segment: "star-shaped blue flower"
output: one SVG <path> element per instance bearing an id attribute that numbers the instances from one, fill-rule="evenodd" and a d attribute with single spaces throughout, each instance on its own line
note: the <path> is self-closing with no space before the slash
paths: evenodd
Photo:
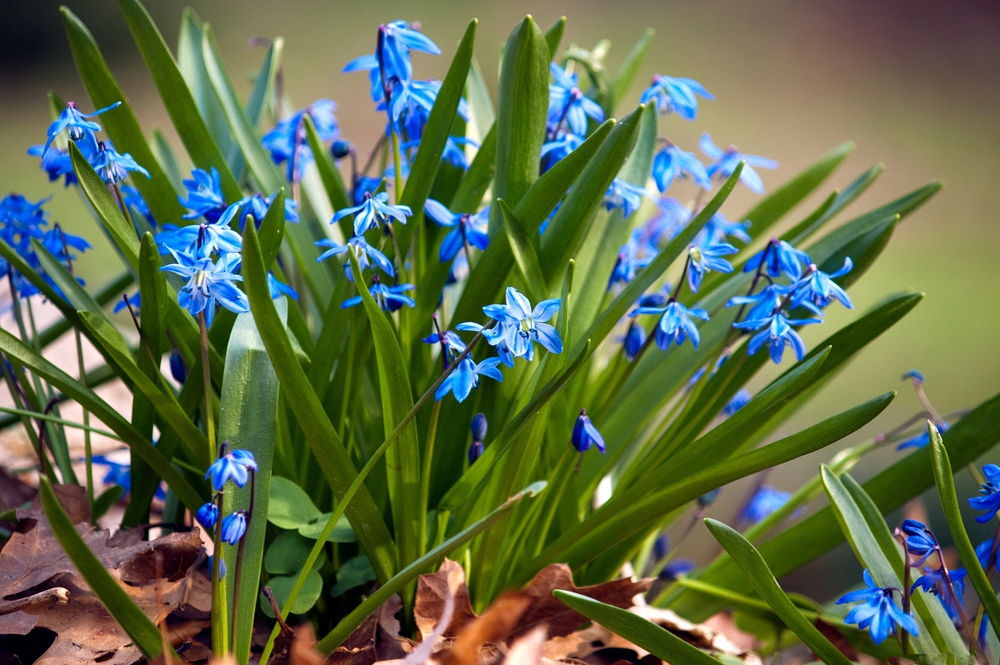
<path id="1" fill-rule="evenodd" d="M 655 332 L 655 341 L 658 347 L 666 351 L 672 343 L 681 346 L 686 339 L 690 338 L 692 344 L 696 349 L 700 340 L 700 334 L 692 318 L 709 321 L 709 314 L 702 308 L 688 308 L 672 298 L 663 306 L 639 306 L 630 315 L 656 314 L 660 315 Z"/>
<path id="2" fill-rule="evenodd" d="M 244 313 L 249 311 L 249 304 L 247 298 L 234 283 L 243 279 L 233 272 L 233 260 L 223 257 L 215 261 L 209 258 L 197 258 L 185 253 L 171 250 L 176 263 L 163 266 L 161 270 L 178 274 L 188 280 L 178 293 L 178 303 L 195 316 L 204 312 L 208 326 L 214 317 L 216 302 L 234 313 Z"/>
<path id="3" fill-rule="evenodd" d="M 845 622 L 857 624 L 859 629 L 868 629 L 875 644 L 880 644 L 895 631 L 898 626 L 913 635 L 918 635 L 918 628 L 915 620 L 897 606 L 893 598 L 894 589 L 877 586 L 868 570 L 864 570 L 864 579 L 866 588 L 849 592 L 837 600 L 837 604 L 860 602 L 864 604 L 852 608 L 845 618 Z"/>
<path id="4" fill-rule="evenodd" d="M 980 496 L 969 498 L 968 503 L 975 510 L 985 511 L 984 513 L 976 517 L 976 521 L 982 523 L 990 521 L 1000 509 L 1000 466 L 993 464 L 987 464 L 982 467 L 982 472 L 986 479 L 979 490 Z"/>
<path id="5" fill-rule="evenodd" d="M 498 367 L 501 361 L 498 357 L 489 358 L 477 364 L 467 355 L 461 360 L 456 368 L 448 375 L 435 392 L 435 399 L 440 400 L 451 391 L 458 402 L 464 401 L 479 382 L 479 376 L 486 376 L 502 383 L 503 377 Z"/>
<path id="6" fill-rule="evenodd" d="M 149 178 L 151 177 L 148 171 L 136 162 L 134 158 L 128 153 L 121 154 L 114 149 L 110 142 L 99 142 L 97 149 L 90 161 L 91 165 L 94 169 L 106 183 L 111 184 L 122 182 L 127 178 L 129 172 L 138 172 Z"/>
<path id="7" fill-rule="evenodd" d="M 727 178 L 732 174 L 739 162 L 745 162 L 739 178 L 744 185 L 753 192 L 759 194 L 764 192 L 764 182 L 754 168 L 776 169 L 779 165 L 776 161 L 763 157 L 741 153 L 731 146 L 724 150 L 718 147 L 707 132 L 702 134 L 699 145 L 703 153 L 714 161 L 707 168 L 709 177 Z"/>
<path id="8" fill-rule="evenodd" d="M 248 480 L 250 471 L 257 471 L 258 467 L 252 452 L 240 449 L 234 449 L 224 453 L 209 466 L 204 477 L 211 480 L 212 487 L 216 491 L 222 491 L 226 482 L 232 482 L 239 487 L 245 486 Z"/>
<path id="9" fill-rule="evenodd" d="M 533 309 L 527 298 L 519 291 L 513 287 L 506 287 L 506 305 L 494 304 L 483 307 L 485 315 L 498 322 L 499 326 L 484 336 L 491 345 L 496 346 L 503 342 L 515 357 L 525 357 L 530 361 L 533 356 L 533 343 L 537 342 L 551 353 L 560 353 L 563 347 L 561 338 L 555 327 L 547 323 L 557 312 L 560 306 L 560 299 L 552 299 L 541 301 Z M 475 329 L 466 324 L 460 324 L 457 329 L 464 330 Z M 476 329 L 481 328 L 476 324 L 471 324 Z"/>
<path id="10" fill-rule="evenodd" d="M 362 270 L 369 269 L 372 263 L 391 277 L 395 277 L 395 268 L 391 260 L 387 256 L 367 242 L 363 236 L 354 236 L 345 244 L 341 244 L 329 239 L 317 240 L 315 245 L 329 248 L 318 256 L 316 261 L 322 261 L 332 256 L 336 256 L 346 253 L 350 248 L 354 253 Z M 348 261 L 344 264 L 346 275 L 350 281 L 355 281 Z"/>
<path id="11" fill-rule="evenodd" d="M 706 90 L 703 85 L 693 79 L 681 77 L 671 77 L 657 74 L 653 76 L 651 84 L 643 92 L 640 99 L 641 103 L 654 102 L 659 113 L 664 114 L 674 112 L 683 118 L 693 120 L 696 116 L 698 108 L 698 95 L 711 101 L 715 97 Z"/>
<path id="12" fill-rule="evenodd" d="M 853 308 L 851 300 L 843 289 L 832 280 L 849 273 L 854 265 L 849 257 L 845 259 L 843 267 L 833 273 L 828 274 L 818 269 L 812 263 L 803 277 L 793 285 L 792 307 L 806 303 L 812 304 L 813 309 L 823 309 L 835 299 L 847 308 Z"/>
<path id="13" fill-rule="evenodd" d="M 489 246 L 489 237 L 487 231 L 489 207 L 474 215 L 467 213 L 454 213 L 441 203 L 433 199 L 427 199 L 424 208 L 426 215 L 440 225 L 452 229 L 443 239 L 439 252 L 440 262 L 452 261 L 466 244 L 473 246 L 482 251 Z"/>
<path id="14" fill-rule="evenodd" d="M 702 247 L 693 244 L 689 248 L 690 263 L 688 273 L 688 279 L 692 292 L 696 292 L 700 287 L 704 275 L 708 272 L 714 271 L 722 273 L 731 273 L 734 269 L 730 262 L 722 257 L 737 253 L 738 249 L 729 243 L 719 242 Z"/>
<path id="15" fill-rule="evenodd" d="M 604 118 L 604 113 L 600 105 L 584 95 L 578 86 L 578 78 L 576 74 L 569 74 L 561 67 L 554 63 L 550 63 L 550 71 L 554 80 L 549 87 L 549 98 L 548 121 L 551 133 L 564 125 L 572 132 L 579 135 L 585 135 L 587 131 L 587 117 L 591 118 L 597 122 L 602 122 Z"/>
<path id="16" fill-rule="evenodd" d="M 414 284 L 400 284 L 387 286 L 377 281 L 370 287 L 369 291 L 384 311 L 395 312 L 404 306 L 415 307 L 417 303 L 409 296 L 404 293 L 415 288 Z M 340 305 L 343 309 L 362 303 L 362 296 L 358 295 L 347 299 Z"/>
<path id="17" fill-rule="evenodd" d="M 705 167 L 693 153 L 685 151 L 674 145 L 669 144 L 657 153 L 653 161 L 652 174 L 660 192 L 665 192 L 676 178 L 690 178 L 696 185 L 705 189 L 711 189 L 711 180 Z"/>
<path id="18" fill-rule="evenodd" d="M 748 354 L 753 355 L 766 344 L 769 348 L 772 361 L 780 364 L 786 346 L 792 346 L 798 360 L 802 360 L 805 354 L 805 344 L 793 326 L 821 323 L 820 319 L 813 318 L 807 319 L 789 319 L 782 312 L 778 311 L 765 318 L 751 319 L 733 324 L 734 327 L 747 330 L 760 330 L 751 338 L 748 348 Z"/>
<path id="19" fill-rule="evenodd" d="M 354 224 L 355 235 L 362 235 L 371 228 L 380 228 L 381 223 L 395 221 L 406 224 L 406 217 L 413 215 L 409 206 L 388 204 L 388 195 L 385 191 L 374 194 L 365 194 L 365 198 L 360 205 L 338 210 L 331 221 L 336 222 L 349 215 L 355 215 Z"/>

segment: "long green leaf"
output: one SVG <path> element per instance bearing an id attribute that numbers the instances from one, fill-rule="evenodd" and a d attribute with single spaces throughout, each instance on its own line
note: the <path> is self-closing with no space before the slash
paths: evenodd
<path id="1" fill-rule="evenodd" d="M 41 503 L 54 535 L 78 571 L 108 611 L 131 638 L 146 657 L 152 659 L 161 655 L 163 651 L 162 637 L 158 628 L 132 600 L 91 551 L 77 532 L 69 517 L 61 505 L 48 479 L 42 476 L 40 480 Z M 178 658 L 171 648 L 171 657 Z"/>
<path id="2" fill-rule="evenodd" d="M 524 281 L 526 293 L 531 301 L 542 299 L 536 289 L 544 283 L 544 278 L 537 252 L 537 243 L 533 243 L 524 226 L 503 199 L 498 199 L 497 204 L 502 214 L 504 222 L 503 228 L 507 236 L 511 251 Z"/>
<path id="3" fill-rule="evenodd" d="M 928 422 L 933 472 L 940 502 L 955 546 L 967 572 L 968 577 L 981 601 L 995 635 L 1000 639 L 1000 600 L 978 558 L 974 547 L 965 528 L 956 491 L 951 463 L 939 431 L 932 423 Z"/>
<path id="4" fill-rule="evenodd" d="M 159 93 L 184 145 L 196 166 L 206 169 L 214 166 L 219 172 L 222 189 L 228 199 L 235 200 L 241 198 L 240 188 L 219 148 L 201 116 L 190 91 L 179 69 L 162 36 L 144 7 L 136 0 L 119 0 L 119 4 L 138 48 L 149 69 Z"/>
<path id="5" fill-rule="evenodd" d="M 820 632 L 798 609 L 780 586 L 764 560 L 751 543 L 731 527 L 712 519 L 706 519 L 705 523 L 714 536 L 741 568 L 746 579 L 789 628 L 828 665 L 851 665 L 851 661 Z"/>
<path id="6" fill-rule="evenodd" d="M 607 604 L 577 593 L 556 589 L 554 596 L 569 607 L 668 663 L 682 663 L 686 665 L 723 665 L 721 661 L 695 647 L 676 635 L 654 623 L 626 610 Z"/>
<path id="7" fill-rule="evenodd" d="M 300 364 L 270 296 L 256 232 L 251 224 L 245 229 L 243 274 L 246 291 L 258 330 L 276 372 L 287 403 L 291 408 L 312 451 L 316 463 L 335 496 L 340 499 L 356 475 L 356 470 L 344 446 Z M 348 517 L 381 580 L 388 580 L 396 569 L 396 552 L 392 538 L 369 492 L 363 487 L 347 510 Z"/>
<path id="8" fill-rule="evenodd" d="M 468 542 L 491 526 L 517 505 L 522 499 L 535 496 L 545 488 L 545 482 L 540 480 L 508 499 L 501 505 L 469 527 L 444 542 L 408 565 L 369 596 L 344 618 L 325 636 L 315 646 L 321 653 L 328 654 L 343 642 L 363 620 L 373 613 L 383 602 L 406 586 L 420 574 L 424 572 L 433 564 Z"/>
<path id="9" fill-rule="evenodd" d="M 652 28 L 647 28 L 625 58 L 612 78 L 610 87 L 612 111 L 625 98 L 647 53 L 655 32 Z"/>

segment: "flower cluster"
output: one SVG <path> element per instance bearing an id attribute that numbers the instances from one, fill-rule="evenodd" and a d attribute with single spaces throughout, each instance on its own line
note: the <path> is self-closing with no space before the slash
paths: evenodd
<path id="1" fill-rule="evenodd" d="M 215 500 L 202 505 L 196 513 L 196 520 L 207 530 L 212 530 L 219 526 L 217 534 L 221 541 L 233 545 L 237 544 L 245 534 L 248 520 L 251 516 L 249 511 L 243 510 L 235 511 L 225 516 L 219 525 L 219 520 L 222 503 L 222 496 L 228 483 L 240 488 L 244 487 L 258 469 L 254 456 L 249 450 L 236 449 L 227 451 L 224 443 L 222 454 L 209 467 L 204 477 L 210 481 L 215 494 Z"/>

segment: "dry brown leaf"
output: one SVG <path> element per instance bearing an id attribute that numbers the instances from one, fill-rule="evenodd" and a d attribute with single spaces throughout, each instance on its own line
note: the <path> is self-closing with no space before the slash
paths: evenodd
<path id="1" fill-rule="evenodd" d="M 546 632 L 544 628 L 538 627 L 512 643 L 504 660 L 504 665 L 540 665 L 543 661 L 543 647 L 546 640 Z"/>
<path id="2" fill-rule="evenodd" d="M 453 596 L 454 602 L 454 613 L 449 625 L 442 635 L 452 637 L 456 635 L 468 624 L 478 618 L 472 608 L 463 568 L 458 563 L 446 558 L 437 572 L 419 576 L 414 609 L 414 619 L 423 640 L 427 639 L 439 622 L 442 615 L 445 602 L 449 592 L 448 581 L 450 575 L 458 575 L 460 583 Z"/>
<path id="3" fill-rule="evenodd" d="M 632 607 L 630 611 L 666 629 L 697 647 L 732 656 L 739 659 L 747 665 L 761 665 L 762 661 L 759 656 L 737 645 L 726 635 L 705 624 L 696 624 L 685 619 L 670 610 L 646 605 Z"/>
<path id="4" fill-rule="evenodd" d="M 23 482 L 18 478 L 0 466 L 0 512 L 4 512 L 12 509 L 19 508 L 34 498 L 37 494 L 37 490 Z"/>
<path id="5" fill-rule="evenodd" d="M 312 627 L 308 622 L 295 629 L 294 635 L 290 644 L 288 661 L 290 665 L 324 665 L 325 658 L 314 649 L 316 643 L 315 634 Z"/>
<path id="6" fill-rule="evenodd" d="M 522 590 L 503 594 L 494 601 L 483 615 L 468 625 L 455 639 L 449 650 L 441 654 L 440 659 L 444 665 L 478 665 L 482 659 L 482 646 L 504 642 L 519 627 L 522 616 L 532 603 L 534 599 Z"/>
<path id="7" fill-rule="evenodd" d="M 403 659 L 415 643 L 399 635 L 400 625 L 396 615 L 402 608 L 402 602 L 398 595 L 393 595 L 374 613 L 365 620 L 326 660 L 331 665 L 371 665 L 381 661 Z"/>

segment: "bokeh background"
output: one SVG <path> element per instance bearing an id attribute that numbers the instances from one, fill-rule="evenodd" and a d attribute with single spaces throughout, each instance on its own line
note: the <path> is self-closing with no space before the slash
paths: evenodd
<path id="1" fill-rule="evenodd" d="M 285 36 L 285 92 L 300 106 L 322 96 L 337 100 L 342 133 L 364 147 L 381 130 L 381 119 L 372 113 L 365 76 L 340 73 L 346 60 L 372 51 L 377 24 L 397 18 L 422 21 L 424 29 L 449 56 L 470 17 L 480 18 L 477 56 L 489 81 L 495 81 L 498 46 L 522 15 L 531 12 L 544 28 L 562 15 L 570 17 L 564 42 L 590 47 L 605 36 L 613 42 L 609 62 L 613 69 L 647 26 L 657 33 L 636 85 L 635 98 L 653 72 L 696 78 L 715 94 L 694 123 L 671 118 L 660 131 L 691 151 L 701 131 L 710 131 L 718 143 L 779 160 L 780 170 L 762 174 L 772 189 L 837 144 L 850 138 L 858 148 L 823 191 L 842 186 L 872 164 L 885 162 L 886 172 L 848 214 L 879 205 L 932 180 L 943 180 L 946 188 L 901 226 L 876 267 L 851 292 L 857 309 L 862 311 L 891 293 L 910 288 L 928 296 L 907 318 L 867 349 L 797 420 L 801 426 L 889 389 L 900 388 L 898 400 L 864 435 L 888 430 L 920 409 L 915 396 L 898 378 L 906 370 L 916 366 L 927 375 L 926 389 L 942 413 L 973 406 L 998 388 L 1000 301 L 995 269 L 1000 243 L 997 214 L 1000 84 L 1000 4 L 988 2 L 945 3 L 930 1 L 787 3 L 767 0 L 635 1 L 613 5 L 594 1 L 490 2 L 479 0 L 434 3 L 231 0 L 190 0 L 186 3 L 213 26 L 225 61 L 244 91 L 264 52 L 250 38 Z M 53 188 L 25 149 L 43 140 L 48 120 L 47 90 L 91 107 L 79 82 L 62 31 L 57 3 L 47 1 L 5 2 L 0 31 L 0 100 L 0 180 L 3 188 L 36 198 L 51 195 L 53 216 L 69 228 L 83 231 L 91 222 L 75 192 Z M 169 127 L 169 121 L 117 8 L 111 0 L 68 1 L 94 33 L 146 130 Z M 786 466 L 768 481 L 790 491 L 831 454 L 826 451 Z M 175 43 L 183 2 L 150 0 L 146 3 L 171 45 Z M 854 474 L 865 479 L 901 454 L 886 449 L 866 459 Z M 417 77 L 442 76 L 447 59 L 416 55 Z M 855 315 L 832 307 L 829 324 L 805 335 L 812 343 Z M 94 282 L 101 282 L 102 251 L 82 259 L 78 268 Z M 746 490 L 736 487 L 715 508 L 725 520 Z M 733 218 L 753 204 L 753 196 L 743 193 L 725 208 Z M 854 576 L 855 566 L 842 550 L 825 563 L 844 564 L 845 575 Z M 682 544 L 687 554 L 697 555 L 709 542 L 695 537 Z M 816 588 L 816 576 L 808 574 L 810 592 L 823 598 L 837 588 Z M 814 198 L 790 217 L 796 221 L 818 202 Z M 963 477 L 963 490 L 973 493 L 971 480 Z"/>

